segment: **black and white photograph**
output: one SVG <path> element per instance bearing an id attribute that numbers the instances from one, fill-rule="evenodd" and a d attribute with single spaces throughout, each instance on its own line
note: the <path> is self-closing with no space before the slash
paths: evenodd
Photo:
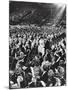
<path id="1" fill-rule="evenodd" d="M 60 3 L 50 3 L 34 2 L 20 1 L 14 1 L 10 0 L 9 3 L 9 88 L 12 89 L 28 88 L 47 87 L 53 87 L 66 86 L 66 48 L 66 4 Z"/>

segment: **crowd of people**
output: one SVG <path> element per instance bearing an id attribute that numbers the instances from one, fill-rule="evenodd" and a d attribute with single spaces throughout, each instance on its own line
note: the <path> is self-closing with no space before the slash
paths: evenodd
<path id="1" fill-rule="evenodd" d="M 53 34 L 49 35 L 44 33 L 44 31 L 41 35 L 41 33 L 37 33 L 32 31 L 27 32 L 26 30 L 23 31 L 22 29 L 22 32 L 18 32 L 12 33 L 10 31 L 9 36 L 9 88 L 21 88 L 38 87 L 43 87 L 60 86 L 65 86 L 66 84 L 66 33 Z"/>

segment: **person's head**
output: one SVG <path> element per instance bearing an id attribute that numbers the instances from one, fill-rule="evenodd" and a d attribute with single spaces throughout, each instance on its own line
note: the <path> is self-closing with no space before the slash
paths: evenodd
<path id="1" fill-rule="evenodd" d="M 47 60 L 43 66 L 43 70 L 47 71 L 48 70 L 50 66 L 50 62 L 48 61 Z"/>
<path id="2" fill-rule="evenodd" d="M 54 72 L 51 68 L 48 72 L 48 76 L 51 77 L 55 76 L 54 75 Z"/>
<path id="3" fill-rule="evenodd" d="M 45 65 L 43 65 L 43 70 L 45 71 L 49 71 L 47 70 L 50 68 Z"/>
<path id="4" fill-rule="evenodd" d="M 58 66 L 58 73 L 62 76 L 63 76 L 65 71 L 63 67 L 62 66 Z"/>
<path id="5" fill-rule="evenodd" d="M 14 71 L 10 70 L 9 73 L 10 75 L 14 75 Z"/>
<path id="6" fill-rule="evenodd" d="M 65 61 L 61 60 L 59 61 L 59 65 L 61 65 L 65 63 L 63 62 Z"/>
<path id="7" fill-rule="evenodd" d="M 20 52 L 20 57 L 24 58 L 22 57 L 27 56 L 22 52 Z"/>
<path id="8" fill-rule="evenodd" d="M 40 64 L 39 60 L 36 56 L 36 58 L 33 58 L 31 65 L 34 66 L 39 66 Z"/>

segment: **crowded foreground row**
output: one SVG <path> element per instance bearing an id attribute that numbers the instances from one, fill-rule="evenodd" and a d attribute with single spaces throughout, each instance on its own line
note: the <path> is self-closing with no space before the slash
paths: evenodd
<path id="1" fill-rule="evenodd" d="M 37 87 L 41 87 L 58 86 L 62 86 L 66 85 L 66 35 L 65 33 L 61 33 L 57 35 L 56 34 L 46 35 L 44 34 L 46 33 L 40 34 L 41 33 L 36 33 L 29 31 L 31 32 L 22 31 L 24 32 L 20 32 L 10 33 L 9 38 L 9 88 L 20 88 Z"/>

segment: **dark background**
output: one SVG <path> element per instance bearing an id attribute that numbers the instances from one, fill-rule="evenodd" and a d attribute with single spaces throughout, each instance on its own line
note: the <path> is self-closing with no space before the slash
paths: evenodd
<path id="1" fill-rule="evenodd" d="M 50 23 L 52 19 L 56 16 L 57 12 L 57 8 L 55 4 L 47 3 L 37 3 L 33 2 L 35 3 L 29 2 L 23 2 L 13 1 L 9 1 L 9 23 L 10 25 L 25 24 L 32 24 L 43 25 L 49 22 Z M 65 9 L 63 14 L 62 17 L 65 21 L 66 19 L 66 9 Z"/>

